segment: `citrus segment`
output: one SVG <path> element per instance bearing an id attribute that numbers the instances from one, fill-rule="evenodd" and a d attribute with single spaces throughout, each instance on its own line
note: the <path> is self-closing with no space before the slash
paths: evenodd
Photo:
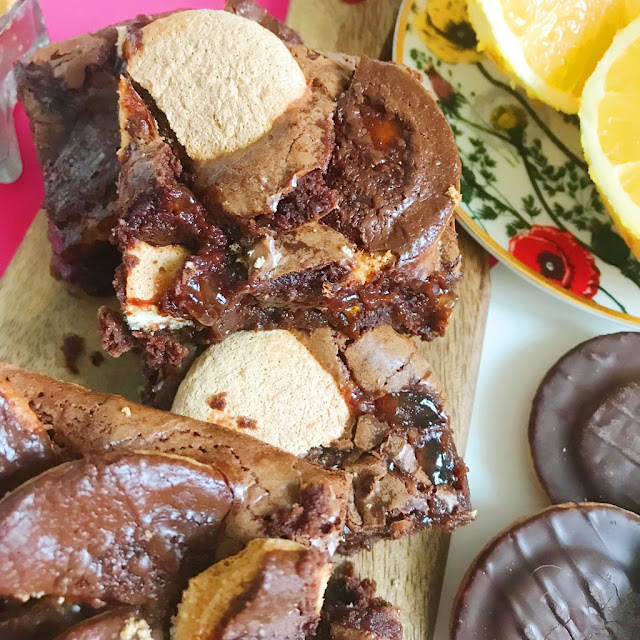
<path id="1" fill-rule="evenodd" d="M 602 195 L 616 224 L 636 255 L 640 258 L 640 16 L 617 34 L 608 50 L 585 85 L 580 113 L 582 141 L 591 176 Z"/>
<path id="2" fill-rule="evenodd" d="M 554 0 L 469 0 L 469 16 L 478 36 L 479 46 L 532 95 L 560 110 L 569 113 L 577 112 L 582 91 L 585 82 L 610 44 L 616 32 L 640 14 L 640 0 L 565 0 L 561 3 Z"/>

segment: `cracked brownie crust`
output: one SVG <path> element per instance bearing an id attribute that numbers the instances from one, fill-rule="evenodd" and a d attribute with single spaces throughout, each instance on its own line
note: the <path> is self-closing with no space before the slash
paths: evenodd
<path id="1" fill-rule="evenodd" d="M 472 520 L 465 465 L 457 453 L 439 381 L 427 361 L 418 353 L 415 343 L 387 327 L 379 327 L 352 341 L 326 328 L 309 333 L 282 331 L 239 332 L 219 345 L 213 345 L 195 360 L 180 386 L 172 405 L 173 412 L 243 431 L 241 420 L 253 420 L 251 435 L 328 468 L 347 471 L 352 483 L 351 503 L 346 522 L 346 536 L 340 550 L 349 553 L 382 538 L 398 538 L 430 525 L 450 529 Z"/>
<path id="2" fill-rule="evenodd" d="M 460 261 L 451 216 L 458 197 L 460 165 L 452 135 L 437 105 L 415 76 L 400 65 L 312 51 L 301 45 L 294 33 L 245 0 L 230 3 L 228 11 L 260 22 L 281 38 L 308 83 L 306 93 L 292 102 L 263 137 L 243 148 L 219 157 L 190 157 L 180 139 L 182 129 L 171 109 L 165 113 L 156 102 L 145 56 L 145 28 L 151 19 L 138 20 L 128 26 L 122 53 L 116 48 L 115 27 L 86 37 L 58 61 L 56 48 L 45 50 L 22 70 L 21 91 L 50 184 L 46 200 L 55 239 L 57 275 L 95 291 L 105 289 L 105 276 L 121 258 L 103 262 L 101 273 L 86 266 L 104 250 L 113 258 L 112 240 L 126 263 L 130 245 L 143 241 L 156 246 L 181 245 L 191 254 L 171 288 L 158 293 L 156 303 L 169 327 L 172 317 L 192 326 L 201 341 L 213 342 L 237 330 L 278 326 L 306 329 L 327 325 L 354 336 L 371 327 L 389 323 L 397 330 L 430 339 L 443 332 L 456 299 L 453 289 L 460 275 Z M 93 126 L 110 122 L 109 145 L 82 145 L 84 156 L 76 155 L 83 168 L 100 158 L 110 165 L 99 172 L 104 187 L 83 173 L 78 194 L 91 187 L 96 194 L 59 206 L 55 203 L 65 197 L 65 177 L 56 172 L 55 160 L 65 153 L 75 154 L 70 132 L 49 144 L 50 133 L 39 124 L 51 117 L 68 129 L 62 107 L 72 98 L 72 70 L 84 72 L 85 113 Z M 159 326 L 133 327 L 125 311 L 122 323 L 140 334 L 128 339 L 144 352 Z M 100 110 L 89 96 L 94 89 L 90 69 L 100 67 Z M 119 107 L 123 139 L 119 168 L 114 164 L 118 130 L 113 131 Z M 156 31 L 172 33 L 171 17 L 151 23 Z M 169 74 L 188 73 L 169 56 L 164 62 Z M 115 92 L 116 76 L 128 65 L 128 79 L 121 80 L 119 102 Z M 39 81 L 60 67 L 56 82 Z M 110 349 L 114 356 L 126 347 L 121 344 Z M 83 56 L 75 52 L 80 45 L 91 53 Z M 115 202 L 115 180 L 120 194 Z"/>
<path id="3" fill-rule="evenodd" d="M 333 509 L 346 501 L 323 490 L 342 474 L 318 469 L 257 441 L 229 431 L 227 445 L 223 433 L 206 436 L 209 425 L 127 403 L 118 397 L 92 393 L 80 387 L 2 364 L 2 384 L 33 407 L 33 416 L 16 412 L 25 442 L 34 423 L 56 444 L 61 457 L 45 473 L 20 449 L 26 481 L 0 501 L 0 559 L 4 558 L 0 584 L 0 631 L 4 640 L 64 639 L 161 640 L 170 634 L 177 640 L 191 640 L 210 635 L 223 638 L 301 640 L 316 638 L 397 640 L 403 636 L 397 609 L 374 596 L 375 584 L 357 580 L 349 568 L 338 572 L 324 592 L 334 567 L 329 556 Z M 256 504 L 242 467 L 255 454 L 266 461 L 253 481 L 269 489 L 282 486 L 283 474 L 291 478 L 307 471 L 320 482 L 309 480 L 297 502 L 291 486 L 285 488 L 287 496 L 262 496 Z M 149 442 L 153 434 L 168 440 L 181 425 L 204 432 L 197 450 L 180 450 L 181 456 Z M 227 464 L 214 448 L 227 446 L 232 439 L 237 446 L 236 465 Z M 256 517 L 273 524 L 274 534 L 298 539 L 265 539 L 269 526 L 256 527 L 249 522 Z M 281 508 L 273 519 L 270 512 L 277 500 L 289 500 L 290 508 Z M 156 419 L 164 414 L 164 432 Z M 0 425 L 0 438 L 8 425 Z"/>
<path id="4" fill-rule="evenodd" d="M 117 77 L 122 62 L 116 54 L 117 27 L 109 27 L 100 31 L 39 49 L 28 64 L 19 63 L 16 68 L 18 94 L 26 109 L 44 177 L 44 206 L 49 218 L 49 237 L 53 251 L 51 267 L 53 275 L 94 294 L 109 293 L 111 275 L 120 260 L 117 250 L 111 243 L 111 232 L 116 220 L 115 204 L 119 167 L 116 155 L 120 140 L 117 111 Z"/>

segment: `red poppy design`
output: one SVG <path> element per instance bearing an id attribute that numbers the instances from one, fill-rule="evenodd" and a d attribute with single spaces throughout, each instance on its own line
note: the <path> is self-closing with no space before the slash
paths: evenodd
<path id="1" fill-rule="evenodd" d="M 519 260 L 538 273 L 579 295 L 591 299 L 597 293 L 601 274 L 595 264 L 593 255 L 579 243 L 571 233 L 559 230 L 554 227 L 534 225 L 531 229 L 512 238 L 509 244 L 509 251 Z"/>
<path id="2" fill-rule="evenodd" d="M 446 101 L 454 95 L 454 90 L 451 84 L 447 81 L 432 67 L 427 70 L 427 75 L 431 83 L 432 88 L 438 99 L 439 100 Z"/>

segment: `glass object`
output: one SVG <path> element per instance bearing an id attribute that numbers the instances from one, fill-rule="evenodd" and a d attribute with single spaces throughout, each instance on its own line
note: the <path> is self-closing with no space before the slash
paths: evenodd
<path id="1" fill-rule="evenodd" d="M 22 166 L 13 118 L 13 111 L 16 101 L 16 88 L 13 68 L 15 62 L 29 56 L 38 48 L 50 42 L 38 0 L 16 0 L 0 18 L 0 183 L 9 183 L 15 181 L 21 174 Z M 4 1 L 0 0 L 0 11 Z"/>

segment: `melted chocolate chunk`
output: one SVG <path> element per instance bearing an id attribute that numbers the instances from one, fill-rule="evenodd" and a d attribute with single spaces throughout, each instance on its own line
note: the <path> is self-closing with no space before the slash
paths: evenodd
<path id="1" fill-rule="evenodd" d="M 227 334 L 244 326 L 251 304 L 243 301 L 248 289 L 246 278 L 246 269 L 232 258 L 228 253 L 220 251 L 209 251 L 202 255 L 194 256 L 187 262 L 174 286 L 169 290 L 161 304 L 161 308 L 170 313 L 176 311 L 197 320 L 203 326 L 210 327 L 213 340 L 219 341 Z"/>
<path id="2" fill-rule="evenodd" d="M 640 510 L 640 430 L 638 424 L 638 411 L 640 407 L 640 333 L 625 332 L 595 337 L 577 346 L 562 357 L 549 371 L 541 383 L 534 400 L 529 427 L 529 438 L 536 471 L 546 491 L 554 502 L 577 500 L 606 501 L 635 511 Z"/>
<path id="3" fill-rule="evenodd" d="M 0 596 L 22 599 L 46 594 L 92 605 L 115 603 L 163 608 L 170 607 L 191 571 L 213 557 L 215 535 L 234 498 L 223 476 L 212 467 L 198 464 L 186 459 L 154 454 L 105 454 L 63 464 L 52 469 L 8 495 L 0 504 Z"/>
<path id="4" fill-rule="evenodd" d="M 181 244 L 194 250 L 218 249 L 224 247 L 227 241 L 223 232 L 209 221 L 206 211 L 186 184 L 186 178 L 180 161 L 168 143 L 160 136 L 157 123 L 147 106 L 131 84 L 123 78 L 120 83 L 119 91 L 122 116 L 125 120 L 125 130 L 130 139 L 121 161 L 122 167 L 118 188 L 119 196 L 117 207 L 120 219 L 115 234 L 116 239 L 123 250 L 132 242 L 142 241 L 158 245 Z"/>
<path id="5" fill-rule="evenodd" d="M 0 498 L 8 491 L 59 462 L 58 454 L 44 426 L 19 394 L 8 383 L 0 382 Z"/>
<path id="6" fill-rule="evenodd" d="M 340 200 L 338 209 L 325 220 L 366 250 L 390 250 L 402 259 L 413 258 L 434 243 L 453 213 L 454 203 L 450 189 L 459 190 L 461 167 L 452 133 L 435 101 L 424 89 L 419 78 L 403 67 L 362 57 L 358 65 L 350 87 L 339 101 L 336 116 L 336 147 L 327 176 L 328 185 L 338 191 Z"/>
<path id="7" fill-rule="evenodd" d="M 378 407 L 392 424 L 405 427 L 432 427 L 443 423 L 442 410 L 435 399 L 416 390 L 404 390 L 383 396 L 377 403 Z"/>
<path id="8" fill-rule="evenodd" d="M 519 640 L 523 638 L 615 640 L 636 640 L 640 635 L 640 517 L 616 507 L 592 503 L 571 503 L 548 508 L 536 515 L 517 522 L 491 542 L 478 556 L 467 573 L 458 591 L 451 616 L 451 640 Z"/>

